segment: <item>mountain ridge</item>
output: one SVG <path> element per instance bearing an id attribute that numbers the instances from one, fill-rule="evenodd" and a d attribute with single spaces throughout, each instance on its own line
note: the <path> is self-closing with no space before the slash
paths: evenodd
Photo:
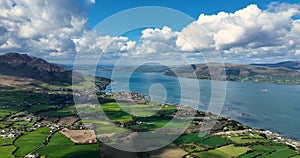
<path id="1" fill-rule="evenodd" d="M 219 63 L 210 63 L 206 64 L 195 64 L 177 67 L 172 70 L 166 71 L 164 74 L 167 76 L 173 76 L 189 78 L 206 79 L 220 80 L 235 81 L 243 81 L 266 82 L 282 84 L 300 84 L 300 72 L 297 70 L 284 67 L 272 67 L 260 66 L 241 64 L 233 64 L 225 63 L 224 65 Z M 223 74 L 219 76 L 214 76 L 210 74 Z"/>
<path id="2" fill-rule="evenodd" d="M 33 79 L 47 83 L 57 85 L 71 85 L 72 83 L 72 72 L 71 70 L 67 70 L 58 66 L 54 64 L 52 64 L 42 59 L 36 57 L 32 57 L 26 54 L 21 54 L 13 52 L 2 55 L 0 55 L 0 74 L 3 75 L 21 77 L 29 78 Z M 76 77 L 76 79 L 80 81 L 81 79 L 82 78 Z"/>
<path id="3" fill-rule="evenodd" d="M 296 70 L 300 70 L 300 62 L 298 61 L 282 61 L 284 62 L 274 63 L 260 64 L 256 64 L 254 63 L 249 65 L 258 66 L 262 66 L 266 67 L 277 68 L 282 67 L 291 69 Z"/>

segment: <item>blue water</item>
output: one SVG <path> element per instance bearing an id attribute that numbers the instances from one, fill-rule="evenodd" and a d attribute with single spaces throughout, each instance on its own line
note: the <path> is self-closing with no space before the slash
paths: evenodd
<path id="1" fill-rule="evenodd" d="M 221 115 L 230 117 L 252 127 L 264 129 L 279 133 L 289 138 L 300 140 L 300 85 L 283 85 L 263 83 L 239 82 L 227 82 L 226 97 L 223 109 Z M 128 78 L 129 74 L 128 72 L 116 72 L 113 79 L 116 83 L 107 87 L 106 91 L 115 91 L 128 90 L 144 94 L 149 94 L 149 89 L 151 89 L 151 85 L 158 83 L 165 88 L 165 92 L 160 87 L 157 93 L 162 93 L 162 95 L 166 92 L 166 102 L 176 104 L 180 104 L 181 93 L 180 84 L 177 78 L 165 76 L 159 73 L 143 73 L 135 72 L 131 74 L 128 83 L 126 79 Z M 206 111 L 211 98 L 211 82 L 207 80 L 198 80 L 200 87 L 200 101 L 198 109 Z M 186 85 L 190 91 L 191 94 L 199 90 L 194 84 L 192 79 L 179 79 L 191 84 Z M 102 77 L 111 78 L 111 72 L 106 71 L 102 72 L 97 72 L 96 75 Z M 268 92 L 261 92 L 262 89 L 268 89 Z M 197 102 L 197 100 L 189 100 L 192 102 Z"/>

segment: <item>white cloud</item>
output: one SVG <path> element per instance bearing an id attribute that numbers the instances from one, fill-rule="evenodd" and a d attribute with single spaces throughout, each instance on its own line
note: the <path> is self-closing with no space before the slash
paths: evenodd
<path id="1" fill-rule="evenodd" d="M 167 52 L 176 50 L 176 42 L 178 35 L 178 33 L 177 32 L 173 32 L 172 29 L 166 26 L 161 29 L 157 28 L 154 29 L 150 28 L 149 28 L 142 31 L 142 35 L 140 38 L 141 45 L 137 47 L 133 53 L 135 55 L 143 55 L 153 53 L 159 53 L 162 55 Z"/>
<path id="2" fill-rule="evenodd" d="M 87 0 L 85 1 L 88 5 L 92 5 L 96 3 L 96 0 Z"/>
<path id="3" fill-rule="evenodd" d="M 300 14 L 298 5 L 271 3 L 267 10 L 262 10 L 256 5 L 251 5 L 232 13 L 221 12 L 214 15 L 207 15 L 201 14 L 198 19 L 185 27 L 181 31 L 177 32 L 166 26 L 162 28 L 150 28 L 143 30 L 138 44 L 124 37 L 98 36 L 96 32 L 89 30 L 87 26 L 87 17 L 85 7 L 75 1 L 65 0 L 0 0 L 0 53 L 12 51 L 29 53 L 33 53 L 43 57 L 56 58 L 74 57 L 76 52 L 91 54 L 96 54 L 103 53 L 110 58 L 117 58 L 121 56 L 127 56 L 128 58 L 163 59 L 169 58 L 175 61 L 184 58 L 189 58 L 195 61 L 203 54 L 207 54 L 219 52 L 228 60 L 244 62 L 245 60 L 272 59 L 299 57 L 300 51 L 300 20 L 294 20 L 292 17 Z M 94 0 L 85 0 L 87 7 L 97 2 Z"/>
<path id="4" fill-rule="evenodd" d="M 134 47 L 136 43 L 135 41 L 131 41 L 126 37 L 118 37 L 102 36 L 98 36 L 96 32 L 92 31 L 88 31 L 90 32 L 85 32 L 83 36 L 79 38 L 73 40 L 76 46 L 76 51 L 82 53 L 89 53 L 93 54 L 106 53 L 117 53 L 125 51 L 128 51 Z"/>
<path id="5" fill-rule="evenodd" d="M 207 15 L 201 14 L 198 20 L 189 25 L 182 30 L 176 43 L 179 48 L 183 51 L 201 51 L 204 53 L 209 50 L 217 50 L 224 54 L 227 58 L 238 59 L 244 57 L 248 60 L 259 58 L 274 57 L 288 58 L 299 52 L 300 46 L 300 24 L 299 20 L 293 20 L 292 16 L 299 15 L 299 5 L 279 4 L 274 4 L 269 5 L 269 9 L 265 10 L 261 10 L 255 5 L 250 5 L 245 8 L 232 13 L 221 12 L 214 15 Z M 244 60 L 240 60 L 242 63 Z"/>
<path id="6" fill-rule="evenodd" d="M 72 3 L 68 0 L 42 0 L 44 1 L 36 0 L 2 0 L 0 3 L 0 35 L 1 33 L 0 44 L 1 52 L 15 51 L 29 53 L 35 53 L 41 56 L 46 56 L 53 52 L 67 52 L 75 50 L 75 46 L 71 39 L 80 35 L 83 31 L 88 29 L 86 23 L 85 11 L 79 3 L 78 1 L 72 1 Z"/>

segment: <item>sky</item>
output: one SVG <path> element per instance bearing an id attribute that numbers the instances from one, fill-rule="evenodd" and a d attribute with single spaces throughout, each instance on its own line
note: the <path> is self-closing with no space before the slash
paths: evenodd
<path id="1" fill-rule="evenodd" d="M 54 63 L 73 63 L 75 59 L 80 59 L 82 63 L 92 63 L 100 57 L 100 63 L 111 64 L 118 62 L 130 64 L 137 64 L 151 61 L 175 64 L 198 63 L 206 61 L 221 61 L 231 63 L 266 63 L 293 60 L 300 61 L 300 4 L 298 0 L 283 1 L 261 0 L 231 0 L 225 1 L 213 0 L 122 0 L 3 0 L 0 3 L 0 54 L 12 52 L 26 53 L 30 55 L 40 57 Z"/>

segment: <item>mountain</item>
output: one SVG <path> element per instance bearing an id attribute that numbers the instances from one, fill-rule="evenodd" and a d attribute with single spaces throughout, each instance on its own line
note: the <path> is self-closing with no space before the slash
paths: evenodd
<path id="1" fill-rule="evenodd" d="M 47 83 L 57 85 L 71 85 L 72 83 L 72 72 L 71 70 L 67 70 L 58 66 L 54 64 L 49 63 L 46 61 L 42 59 L 34 57 L 31 57 L 26 54 L 10 53 L 6 53 L 8 54 L 0 55 L 0 74 L 2 75 L 29 78 Z M 78 81 L 79 81 L 83 78 L 77 77 Z"/>
<path id="2" fill-rule="evenodd" d="M 284 84 L 300 84 L 300 72 L 296 70 L 282 67 L 277 68 L 273 68 L 262 66 L 247 65 L 237 64 L 225 64 L 225 71 L 222 70 L 222 66 L 217 63 L 209 63 L 210 67 L 208 68 L 207 64 L 196 64 L 179 67 L 176 67 L 173 71 L 169 70 L 164 73 L 165 75 L 170 76 L 174 76 L 190 78 L 205 79 L 225 80 L 232 81 L 247 81 L 262 82 L 266 82 Z M 211 71 L 212 73 L 219 72 L 216 74 L 226 74 L 226 78 L 213 78 L 209 75 Z"/>
<path id="3" fill-rule="evenodd" d="M 286 61 L 284 62 L 275 63 L 271 64 L 252 64 L 250 65 L 257 66 L 261 66 L 275 68 L 279 68 L 279 67 L 292 69 L 295 70 L 300 70 L 300 62 L 290 61 Z"/>

